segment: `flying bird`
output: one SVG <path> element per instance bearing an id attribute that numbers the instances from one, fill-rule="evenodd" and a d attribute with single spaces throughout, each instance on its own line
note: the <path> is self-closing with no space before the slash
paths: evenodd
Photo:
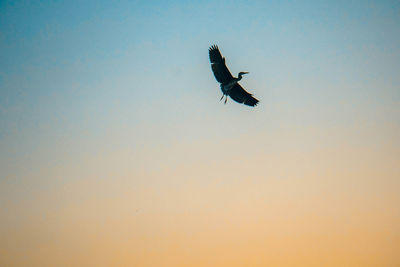
<path id="1" fill-rule="evenodd" d="M 220 87 L 223 94 L 220 100 L 221 101 L 225 95 L 226 97 L 224 103 L 226 104 L 228 95 L 235 101 L 250 106 L 256 106 L 259 101 L 246 91 L 242 87 L 238 82 L 241 80 L 243 75 L 248 74 L 248 72 L 239 72 L 237 78 L 233 77 L 227 67 L 225 63 L 225 58 L 221 54 L 217 45 L 212 45 L 209 49 L 209 56 L 211 64 L 211 68 L 216 79 L 220 83 Z"/>

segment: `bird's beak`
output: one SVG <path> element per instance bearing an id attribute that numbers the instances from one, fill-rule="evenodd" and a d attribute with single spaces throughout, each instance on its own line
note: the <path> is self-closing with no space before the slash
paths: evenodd
<path id="1" fill-rule="evenodd" d="M 245 74 L 249 74 L 249 72 L 242 72 Z"/>

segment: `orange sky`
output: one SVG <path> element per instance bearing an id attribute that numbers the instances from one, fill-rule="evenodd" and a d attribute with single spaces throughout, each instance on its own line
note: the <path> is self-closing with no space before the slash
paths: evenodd
<path id="1" fill-rule="evenodd" d="M 341 141 L 340 132 L 330 132 L 331 142 L 312 146 L 301 145 L 328 133 L 294 128 L 280 137 L 289 142 L 286 151 L 272 143 L 278 137 L 271 133 L 266 137 L 252 135 L 229 139 L 205 140 L 201 143 L 172 143 L 136 158 L 128 149 L 105 151 L 82 162 L 81 159 L 44 171 L 54 178 L 46 188 L 31 188 L 19 203 L 9 202 L 3 210 L 1 251 L 3 265 L 21 266 L 228 266 L 395 266 L 399 261 L 400 238 L 399 187 L 399 152 L 390 147 L 390 138 L 378 150 Z M 258 144 L 258 148 L 249 150 L 245 148 Z M 148 169 L 150 162 L 156 167 Z M 207 152 L 211 147 L 215 153 Z"/>

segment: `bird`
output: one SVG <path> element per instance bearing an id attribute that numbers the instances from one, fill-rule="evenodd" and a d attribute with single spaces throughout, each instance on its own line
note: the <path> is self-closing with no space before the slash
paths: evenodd
<path id="1" fill-rule="evenodd" d="M 259 101 L 246 91 L 243 88 L 238 82 L 242 79 L 242 76 L 250 72 L 239 72 L 237 78 L 233 77 L 227 67 L 225 63 L 225 58 L 221 54 L 218 46 L 214 44 L 209 49 L 209 57 L 211 64 L 211 68 L 214 75 L 216 79 L 220 84 L 220 88 L 223 94 L 220 100 L 221 101 L 225 95 L 226 98 L 224 102 L 226 104 L 228 95 L 235 101 L 253 107 L 257 105 Z"/>

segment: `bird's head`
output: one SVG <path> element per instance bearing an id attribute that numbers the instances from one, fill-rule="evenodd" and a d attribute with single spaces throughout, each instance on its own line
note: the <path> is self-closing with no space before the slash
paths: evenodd
<path id="1" fill-rule="evenodd" d="M 242 79 L 242 75 L 247 74 L 249 73 L 247 72 L 239 72 L 238 76 L 238 80 L 241 80 Z"/>

